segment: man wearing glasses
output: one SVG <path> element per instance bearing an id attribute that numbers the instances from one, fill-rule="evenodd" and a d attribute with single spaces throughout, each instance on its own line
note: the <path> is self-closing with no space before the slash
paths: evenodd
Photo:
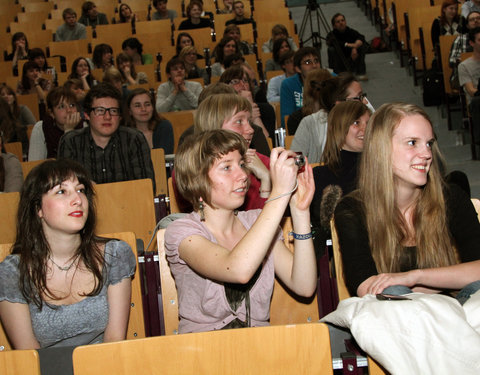
<path id="1" fill-rule="evenodd" d="M 329 65 L 337 74 L 345 71 L 349 71 L 356 75 L 356 78 L 361 81 L 368 80 L 366 73 L 365 56 L 365 37 L 357 31 L 347 26 L 344 15 L 337 13 L 331 19 L 333 30 L 327 34 L 328 55 Z"/>
<path id="2" fill-rule="evenodd" d="M 303 83 L 307 73 L 314 69 L 321 68 L 320 61 L 320 56 L 318 50 L 312 47 L 303 47 L 296 51 L 293 60 L 296 74 L 282 81 L 280 92 L 281 118 L 282 125 L 284 128 L 284 119 L 286 115 L 289 115 L 303 107 Z"/>
<path id="3" fill-rule="evenodd" d="M 87 94 L 84 101 L 85 118 L 89 123 L 89 127 L 68 132 L 61 138 L 58 153 L 58 158 L 66 158 L 74 160 L 82 164 L 89 172 L 93 180 L 97 183 L 107 183 L 147 178 L 151 178 L 155 192 L 155 184 L 153 168 L 150 155 L 150 149 L 144 135 L 136 129 L 120 125 L 121 117 L 121 93 L 109 84 L 101 83 L 90 90 Z"/>

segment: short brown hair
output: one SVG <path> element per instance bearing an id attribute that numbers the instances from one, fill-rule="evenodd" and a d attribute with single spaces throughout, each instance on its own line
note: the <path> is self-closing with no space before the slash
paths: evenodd
<path id="1" fill-rule="evenodd" d="M 202 132 L 193 136 L 189 136 L 179 147 L 175 156 L 175 175 L 176 185 L 181 195 L 189 200 L 196 212 L 199 208 L 199 200 L 200 198 L 211 207 L 211 182 L 208 173 L 216 160 L 232 151 L 239 151 L 243 159 L 247 150 L 247 144 L 241 135 L 229 130 L 216 129 Z"/>
<path id="2" fill-rule="evenodd" d="M 237 94 L 221 94 L 210 96 L 203 100 L 196 110 L 194 117 L 194 130 L 195 134 L 203 131 L 217 129 L 221 129 L 224 122 L 232 117 L 236 113 L 244 111 L 252 112 L 252 107 L 249 101 L 245 98 Z"/>
<path id="3" fill-rule="evenodd" d="M 70 104 L 76 104 L 76 98 L 72 91 L 64 87 L 56 87 L 49 91 L 46 98 L 47 108 L 52 111 L 54 107 L 58 105 L 62 99 L 62 98 Z"/>

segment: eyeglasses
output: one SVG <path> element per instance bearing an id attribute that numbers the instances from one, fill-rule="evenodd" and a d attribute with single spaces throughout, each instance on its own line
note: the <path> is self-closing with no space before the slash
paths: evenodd
<path id="1" fill-rule="evenodd" d="M 248 83 L 248 79 L 247 78 L 244 78 L 240 79 L 233 79 L 228 83 L 231 85 L 237 85 L 243 82 L 244 83 Z"/>
<path id="2" fill-rule="evenodd" d="M 360 94 L 360 95 L 356 97 L 346 98 L 345 101 L 358 101 L 363 102 L 365 98 L 366 100 L 367 94 L 368 93 L 364 93 Z"/>
<path id="3" fill-rule="evenodd" d="M 111 116 L 120 116 L 120 108 L 116 107 L 104 108 L 106 107 L 94 107 L 90 110 L 97 116 L 104 116 L 106 113 L 107 111 L 110 115 Z"/>
<path id="4" fill-rule="evenodd" d="M 303 60 L 302 64 L 307 65 L 315 64 L 319 64 L 319 59 L 312 59 L 314 60 L 309 59 L 304 61 Z"/>
<path id="5" fill-rule="evenodd" d="M 55 108 L 58 110 L 63 110 L 75 108 L 77 106 L 74 104 L 68 104 L 62 103 L 58 105 Z"/>

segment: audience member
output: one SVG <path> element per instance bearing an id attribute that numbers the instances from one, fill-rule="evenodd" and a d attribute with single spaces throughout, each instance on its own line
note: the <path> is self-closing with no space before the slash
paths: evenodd
<path id="1" fill-rule="evenodd" d="M 65 158 L 78 161 L 88 170 L 93 180 L 97 183 L 105 183 L 148 178 L 152 180 L 155 192 L 155 179 L 150 154 L 150 149 L 142 133 L 138 130 L 120 125 L 122 111 L 121 106 L 122 99 L 120 94 L 112 85 L 102 83 L 93 87 L 87 94 L 84 102 L 85 112 L 84 116 L 89 123 L 89 127 L 68 132 L 61 139 L 57 158 Z"/>
<path id="2" fill-rule="evenodd" d="M 289 36 L 287 28 L 283 25 L 282 24 L 278 24 L 272 27 L 272 31 L 271 38 L 266 42 L 262 45 L 262 51 L 268 53 L 268 52 L 272 53 L 273 51 L 273 44 L 276 39 L 282 38 L 287 39 L 290 46 L 293 51 L 297 51 L 298 49 L 297 45 L 296 44 L 293 39 Z"/>
<path id="3" fill-rule="evenodd" d="M 125 3 L 121 3 L 118 8 L 119 22 L 120 23 L 132 23 L 138 21 L 138 17 L 137 16 L 132 10 L 129 5 Z"/>
<path id="4" fill-rule="evenodd" d="M 185 66 L 186 72 L 186 79 L 191 79 L 202 78 L 205 85 L 209 84 L 209 77 L 207 72 L 205 68 L 200 68 L 197 64 L 197 52 L 195 46 L 185 46 L 181 51 L 179 55 L 179 59 L 183 61 Z"/>
<path id="5" fill-rule="evenodd" d="M 460 17 L 458 13 L 458 4 L 457 0 L 444 0 L 441 7 L 441 13 L 440 17 L 435 18 L 432 24 L 431 31 L 431 35 L 432 45 L 436 47 L 439 43 L 439 39 L 441 35 L 456 35 L 460 34 L 462 30 L 462 26 L 460 21 Z"/>
<path id="6" fill-rule="evenodd" d="M 225 58 L 236 53 L 240 53 L 239 46 L 237 42 L 231 37 L 224 37 L 217 45 L 214 51 L 215 59 L 215 63 L 211 67 L 211 75 L 215 77 L 216 76 L 221 76 L 224 71 L 225 71 L 226 67 L 224 66 Z"/>
<path id="7" fill-rule="evenodd" d="M 114 65 L 113 60 L 113 50 L 111 46 L 105 43 L 101 43 L 96 45 L 93 51 L 92 58 L 93 69 L 101 69 L 105 72 L 106 70 Z"/>
<path id="8" fill-rule="evenodd" d="M 167 63 L 166 70 L 168 81 L 159 85 L 157 92 L 156 107 L 157 112 L 168 112 L 182 110 L 189 110 L 197 108 L 198 104 L 198 97 L 202 89 L 201 83 L 185 80 L 186 75 L 184 62 L 178 58 L 173 58 Z"/>
<path id="9" fill-rule="evenodd" d="M 34 168 L 27 176 L 21 193 L 18 211 L 16 239 L 11 252 L 0 265 L 1 284 L 0 291 L 1 319 L 7 335 L 14 349 L 34 349 L 91 344 L 124 340 L 126 336 L 131 296 L 131 278 L 135 271 L 136 261 L 131 249 L 125 242 L 98 237 L 95 233 L 95 218 L 94 189 L 86 171 L 80 164 L 67 160 L 45 162 Z"/>
<path id="10" fill-rule="evenodd" d="M 133 60 L 127 53 L 121 52 L 123 53 L 118 54 L 116 60 L 117 69 L 119 70 L 122 76 L 122 83 L 126 85 L 144 84 L 148 83 L 148 78 L 145 72 L 136 72 L 135 65 L 133 64 Z"/>
<path id="11" fill-rule="evenodd" d="M 127 109 L 125 119 L 125 124 L 130 127 L 136 128 L 141 131 L 144 135 L 150 148 L 163 148 L 166 154 L 173 154 L 174 150 L 174 137 L 172 124 L 166 119 L 158 114 L 155 108 L 154 98 L 149 91 L 142 88 L 137 88 L 130 92 L 126 101 Z"/>
<path id="12" fill-rule="evenodd" d="M 256 125 L 250 121 L 250 124 L 254 131 L 252 138 L 250 142 L 250 148 L 255 149 L 259 153 L 265 156 L 269 156 L 271 151 L 266 138 L 263 132 L 262 128 Z M 198 102 L 199 106 L 203 100 L 213 95 L 220 94 L 237 94 L 236 90 L 231 86 L 221 82 L 216 82 L 205 87 L 202 91 L 199 96 Z M 186 137 L 194 133 L 194 127 L 193 125 L 185 131 L 180 137 L 178 144 L 179 147 L 183 142 Z"/>
<path id="13" fill-rule="evenodd" d="M 289 115 L 287 122 L 287 131 L 289 135 L 295 135 L 297 129 L 302 119 L 318 111 L 322 108 L 328 112 L 330 106 L 323 100 L 322 95 L 329 95 L 329 97 L 333 97 L 333 91 L 326 93 L 321 83 L 326 80 L 332 78 L 332 76 L 328 70 L 320 68 L 310 71 L 306 76 L 304 85 L 303 102 L 302 108 Z M 336 86 L 332 84 L 333 90 L 335 90 Z M 329 99 L 327 103 L 331 103 Z"/>
<path id="14" fill-rule="evenodd" d="M 26 36 L 23 32 L 15 32 L 12 37 L 12 52 L 5 57 L 5 61 L 12 61 L 12 67 L 14 72 L 17 71 L 18 61 L 23 60 L 28 58 L 28 53 L 29 49 L 28 46 L 28 42 Z"/>
<path id="15" fill-rule="evenodd" d="M 268 103 L 255 102 L 252 91 L 251 81 L 242 66 L 234 65 L 225 71 L 220 78 L 220 82 L 221 82 L 231 85 L 239 95 L 247 99 L 252 107 L 252 112 L 251 121 L 256 125 L 261 127 L 264 133 L 265 137 L 270 137 L 274 140 L 275 124 L 276 117 L 273 107 Z"/>
<path id="16" fill-rule="evenodd" d="M 219 14 L 229 14 L 233 12 L 233 0 L 223 0 L 224 7 L 222 8 L 224 9 L 219 9 Z"/>
<path id="17" fill-rule="evenodd" d="M 20 192 L 23 184 L 23 175 L 22 168 L 20 162 L 17 157 L 13 153 L 9 153 L 5 150 L 4 145 L 3 136 L 0 131 L 0 193 L 16 192 Z"/>
<path id="18" fill-rule="evenodd" d="M 465 18 L 473 11 L 478 12 L 480 12 L 480 0 L 468 0 L 463 3 L 461 11 L 462 16 Z"/>
<path id="19" fill-rule="evenodd" d="M 478 90 L 478 84 L 480 77 L 480 27 L 476 27 L 469 31 L 469 43 L 473 50 L 473 55 L 458 65 L 459 81 L 465 92 L 469 106 L 470 113 L 472 117 L 473 133 L 474 142 L 478 145 L 480 145 L 480 93 Z"/>
<path id="20" fill-rule="evenodd" d="M 83 104 L 87 91 L 84 89 L 82 80 L 75 78 L 71 78 L 66 81 L 63 86 L 66 90 L 71 92 L 74 96 L 76 101 L 75 103 L 78 111 L 82 119 L 84 119 L 84 111 Z"/>
<path id="21" fill-rule="evenodd" d="M 30 109 L 26 106 L 18 103 L 15 91 L 10 87 L 4 84 L 0 84 L 0 96 L 5 100 L 8 105 L 10 109 L 10 113 L 14 119 L 20 126 L 25 127 L 29 125 L 33 125 L 36 123 L 36 119 Z"/>
<path id="22" fill-rule="evenodd" d="M 344 14 L 337 13 L 332 17 L 331 22 L 333 29 L 327 36 L 328 53 L 329 67 L 333 69 L 336 74 L 346 71 L 349 71 L 355 74 L 359 80 L 367 80 L 365 60 L 366 44 L 364 36 L 357 31 L 347 26 Z"/>
<path id="23" fill-rule="evenodd" d="M 91 71 L 90 65 L 85 57 L 78 57 L 73 61 L 71 69 L 71 73 L 68 78 L 71 79 L 79 79 L 82 81 L 83 89 L 87 91 L 96 84 L 95 78 L 92 76 Z"/>
<path id="24" fill-rule="evenodd" d="M 246 41 L 242 41 L 241 38 L 241 32 L 239 27 L 235 24 L 230 24 L 224 28 L 223 38 L 227 37 L 231 37 L 232 38 L 236 41 L 239 46 L 240 52 L 244 55 L 253 54 L 253 48 L 251 44 Z"/>
<path id="25" fill-rule="evenodd" d="M 170 19 L 173 23 L 173 19 L 177 17 L 177 13 L 175 10 L 167 9 L 167 0 L 153 0 L 153 6 L 156 10 L 152 16 L 152 20 Z"/>
<path id="26" fill-rule="evenodd" d="M 192 37 L 189 33 L 185 32 L 180 32 L 177 36 L 175 47 L 176 47 L 176 55 L 173 57 L 179 57 L 179 55 L 182 49 L 187 46 L 195 46 L 194 41 Z M 197 57 L 198 59 L 202 59 L 205 57 L 197 53 Z"/>
<path id="27" fill-rule="evenodd" d="M 191 0 L 186 9 L 186 12 L 188 19 L 181 22 L 177 30 L 186 30 L 203 28 L 212 27 L 211 22 L 209 18 L 202 18 L 201 15 L 203 11 L 203 5 L 201 1 L 197 0 Z"/>
<path id="28" fill-rule="evenodd" d="M 455 296 L 462 303 L 479 288 L 478 276 L 479 260 L 480 225 L 474 208 L 470 200 L 463 191 L 454 185 L 444 186 L 442 172 L 442 157 L 436 142 L 432 124 L 427 114 L 420 108 L 412 104 L 392 103 L 383 105 L 373 114 L 363 140 L 365 145 L 360 162 L 358 189 L 341 200 L 335 210 L 335 224 L 342 253 L 342 259 L 347 288 L 352 295 L 378 294 L 382 293 L 399 295 L 413 292 L 434 293 L 447 293 L 464 289 Z"/>
<path id="29" fill-rule="evenodd" d="M 98 25 L 104 25 L 108 24 L 107 16 L 103 13 L 99 13 L 96 6 L 94 2 L 90 1 L 85 1 L 82 6 L 82 15 L 79 20 L 79 22 L 86 26 L 90 26 L 95 27 Z"/>
<path id="30" fill-rule="evenodd" d="M 52 77 L 52 81 L 56 86 L 57 79 L 57 75 L 55 67 L 48 65 L 44 51 L 40 48 L 33 48 L 29 50 L 28 56 L 28 60 L 36 62 L 38 68 L 41 73 L 50 75 Z"/>
<path id="31" fill-rule="evenodd" d="M 453 76 L 458 77 L 458 72 L 456 68 L 457 65 L 460 61 L 461 54 L 467 52 L 471 52 L 472 48 L 468 42 L 468 31 L 480 26 L 480 12 L 473 11 L 466 17 L 466 23 L 467 33 L 458 36 L 454 41 L 451 47 L 449 59 L 449 64 L 454 70 Z"/>
<path id="32" fill-rule="evenodd" d="M 281 70 L 282 68 L 280 64 L 280 56 L 284 53 L 291 50 L 290 46 L 288 43 L 287 39 L 281 38 L 275 40 L 273 48 L 273 58 L 266 61 L 265 68 L 265 72 L 277 70 Z"/>
<path id="33" fill-rule="evenodd" d="M 281 55 L 279 59 L 279 63 L 281 67 L 284 72 L 284 74 L 273 77 L 268 81 L 267 96 L 268 102 L 280 102 L 280 91 L 281 85 L 284 79 L 293 76 L 296 72 L 293 62 L 294 51 L 289 50 Z"/>
<path id="34" fill-rule="evenodd" d="M 249 24 L 254 22 L 252 18 L 249 18 L 245 17 L 245 11 L 243 2 L 240 0 L 235 0 L 233 3 L 233 12 L 234 18 L 230 20 L 226 21 L 225 25 L 227 26 L 233 24 L 238 25 Z"/>
<path id="35" fill-rule="evenodd" d="M 153 56 L 150 54 L 143 54 L 143 46 L 140 41 L 136 38 L 129 38 L 124 40 L 122 44 L 122 50 L 128 55 L 132 58 L 134 65 L 140 65 L 153 64 Z"/>
<path id="36" fill-rule="evenodd" d="M 313 168 L 313 172 L 315 184 L 315 193 L 310 208 L 312 227 L 316 234 L 314 241 L 317 253 L 322 254 L 325 248 L 326 240 L 330 238 L 330 223 L 336 204 L 341 197 L 356 189 L 358 164 L 364 144 L 363 140 L 366 127 L 371 114 L 366 105 L 357 101 L 345 101 L 334 106 L 328 116 L 328 124 L 325 148 L 321 159 L 324 165 Z"/>
<path id="37" fill-rule="evenodd" d="M 292 142 L 291 149 L 295 151 L 302 151 L 309 159 L 313 163 L 317 163 L 321 161 L 322 154 L 325 146 L 327 133 L 327 117 L 329 113 L 335 105 L 343 101 L 351 101 L 349 100 L 359 101 L 366 105 L 369 104 L 360 84 L 352 74 L 346 72 L 341 74 L 337 77 L 322 81 L 319 85 L 319 102 L 320 110 L 302 119 Z"/>
<path id="38" fill-rule="evenodd" d="M 51 89 L 52 85 L 51 81 L 46 79 L 42 78 L 39 70 L 36 63 L 32 61 L 28 61 L 23 65 L 22 78 L 18 83 L 16 92 L 18 95 L 37 94 L 39 102 L 44 102 L 47 94 L 50 89 Z"/>
<path id="39" fill-rule="evenodd" d="M 17 120 L 14 117 L 7 102 L 2 98 L 0 98 L 0 135 L 2 135 L 4 143 L 21 142 L 22 144 L 22 151 L 24 159 L 28 153 L 28 144 L 29 146 L 28 138 L 26 132 L 26 126 L 21 126 Z"/>
<path id="40" fill-rule="evenodd" d="M 281 116 L 282 126 L 284 126 L 284 117 L 291 114 L 303 106 L 303 82 L 308 72 L 314 69 L 320 68 L 320 56 L 317 49 L 310 47 L 303 47 L 296 52 L 294 56 L 294 64 L 297 74 L 285 79 L 282 83 L 280 92 Z"/>
<path id="41" fill-rule="evenodd" d="M 170 224 L 165 234 L 166 254 L 177 286 L 179 301 L 179 333 L 268 325 L 270 305 L 275 273 L 288 288 L 298 295 L 309 297 L 314 293 L 316 286 L 316 264 L 310 229 L 309 212 L 308 208 L 313 195 L 314 184 L 310 165 L 301 174 L 294 162 L 293 152 L 275 149 L 271 155 L 272 199 L 263 210 L 241 211 L 236 210 L 244 202 L 248 184 L 248 173 L 243 169 L 247 156 L 247 146 L 240 135 L 224 130 L 213 130 L 188 139 L 180 148 L 175 159 L 175 169 L 179 191 L 193 203 L 194 212 L 189 215 Z M 295 256 L 285 247 L 279 225 L 289 201 L 293 220 L 296 252 Z M 207 299 L 202 291 L 207 289 L 213 292 Z"/>
<path id="42" fill-rule="evenodd" d="M 107 83 L 116 88 L 121 95 L 122 99 L 121 104 L 123 104 L 129 93 L 129 91 L 126 84 L 124 84 L 124 79 L 121 72 L 116 67 L 112 66 L 105 71 L 103 75 L 103 79 L 102 82 Z"/>
<path id="43" fill-rule="evenodd" d="M 76 98 L 73 93 L 63 87 L 59 87 L 51 90 L 48 94 L 46 100 L 48 116 L 36 123 L 32 131 L 28 155 L 28 161 L 41 160 L 49 158 L 56 158 L 58 151 L 58 147 L 61 137 L 66 133 L 76 128 L 78 129 L 83 127 L 83 122 L 76 106 Z"/>
<path id="44" fill-rule="evenodd" d="M 59 26 L 56 31 L 55 36 L 55 41 L 67 41 L 85 39 L 87 38 L 86 30 L 85 26 L 81 23 L 77 22 L 77 15 L 75 11 L 71 8 L 67 8 L 62 12 L 63 19 L 65 23 Z"/>

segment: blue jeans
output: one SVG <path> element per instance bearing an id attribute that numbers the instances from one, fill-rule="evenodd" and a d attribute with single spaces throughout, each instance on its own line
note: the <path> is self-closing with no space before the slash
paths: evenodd
<path id="1" fill-rule="evenodd" d="M 461 305 L 462 305 L 469 299 L 471 295 L 480 290 L 480 279 L 467 285 L 461 289 L 455 298 L 458 300 Z M 405 286 L 401 285 L 394 285 L 384 289 L 382 293 L 385 294 L 396 295 L 400 295 L 412 293 L 414 292 L 411 289 Z"/>

